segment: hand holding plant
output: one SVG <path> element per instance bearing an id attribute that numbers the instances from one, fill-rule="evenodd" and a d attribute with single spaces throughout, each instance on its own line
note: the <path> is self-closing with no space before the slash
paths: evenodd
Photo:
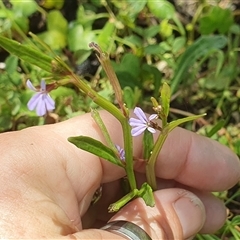
<path id="1" fill-rule="evenodd" d="M 119 109 L 110 102 L 105 99 L 87 85 L 80 77 L 73 73 L 70 69 L 60 58 L 56 56 L 52 59 L 48 59 L 48 57 L 40 53 L 35 49 L 30 49 L 23 46 L 17 47 L 19 44 L 12 40 L 1 37 L 0 44 L 10 52 L 25 60 L 29 56 L 27 60 L 31 63 L 49 70 L 52 74 L 52 78 L 59 79 L 46 86 L 44 79 L 41 82 L 41 87 L 39 91 L 33 86 L 29 80 L 26 82 L 28 87 L 37 93 L 31 99 L 28 104 L 30 110 L 36 109 L 39 116 L 45 115 L 46 111 L 50 111 L 54 109 L 54 103 L 49 94 L 50 91 L 58 86 L 71 82 L 78 87 L 80 91 L 85 93 L 97 104 L 115 117 L 121 123 L 124 142 L 124 147 L 118 146 L 112 141 L 102 120 L 97 112 L 93 110 L 93 117 L 105 137 L 106 145 L 96 140 L 86 136 L 70 137 L 68 140 L 78 147 L 121 167 L 125 170 L 129 185 L 129 192 L 122 198 L 109 206 L 109 211 L 114 212 L 118 210 L 134 198 L 141 197 L 148 206 L 154 206 L 154 199 L 152 191 L 157 189 L 155 170 L 155 166 L 156 160 L 169 133 L 180 124 L 203 116 L 205 114 L 188 117 L 174 121 L 168 122 L 169 107 L 170 103 L 171 91 L 167 83 L 163 83 L 159 93 L 159 101 L 152 97 L 153 109 L 156 112 L 148 118 L 140 107 L 136 107 L 133 112 L 137 118 L 130 117 L 130 111 L 124 103 L 122 91 L 115 73 L 112 67 L 107 53 L 103 52 L 100 47 L 95 42 L 88 45 L 95 50 L 98 58 L 113 88 Z M 144 133 L 143 142 L 143 159 L 146 169 L 146 177 L 147 181 L 138 190 L 134 172 L 134 163 L 140 160 L 133 157 L 133 151 L 132 138 Z M 160 131 L 159 137 L 154 143 L 153 136 L 156 131 Z M 38 54 L 41 59 L 40 61 L 36 61 Z M 23 53 L 23 49 L 30 54 Z M 156 119 L 161 119 L 161 126 L 159 121 Z M 39 41 L 33 34 L 32 36 Z M 32 58 L 30 52 L 33 54 Z"/>
<path id="2" fill-rule="evenodd" d="M 54 138 L 48 130 L 57 128 L 59 133 L 68 132 L 62 137 L 65 147 L 60 150 L 48 145 L 41 142 L 40 132 L 28 131 L 38 147 L 39 157 L 19 159 L 19 165 L 23 163 L 34 164 L 34 168 L 39 169 L 36 163 L 46 161 L 46 173 L 52 175 L 59 160 L 56 156 L 67 151 L 67 163 L 83 167 L 74 169 L 77 177 L 72 184 L 78 183 L 76 189 L 84 196 L 85 181 L 89 183 L 88 207 L 98 208 L 105 201 L 104 209 L 118 212 L 115 216 L 125 212 L 148 218 L 154 211 L 162 216 L 159 206 L 169 213 L 169 209 L 164 200 L 170 192 L 158 190 L 169 186 L 166 182 L 174 182 L 170 187 L 172 192 L 177 191 L 178 183 L 182 189 L 190 189 L 205 203 L 208 198 L 207 191 L 219 191 L 213 194 L 223 200 L 229 210 L 228 219 L 222 229 L 213 235 L 214 239 L 230 238 L 239 239 L 239 218 L 237 209 L 239 190 L 237 185 L 228 191 L 220 192 L 232 186 L 231 179 L 237 179 L 238 166 L 227 168 L 231 163 L 230 157 L 221 155 L 223 148 L 219 147 L 219 154 L 208 139 L 203 140 L 206 144 L 201 145 L 200 136 L 189 132 L 178 135 L 184 129 L 178 128 L 171 132 L 178 125 L 187 121 L 196 119 L 191 112 L 197 114 L 208 112 L 208 117 L 198 121 L 202 126 L 197 130 L 195 124 L 188 123 L 183 126 L 215 140 L 227 146 L 239 155 L 239 96 L 238 77 L 239 43 L 240 31 L 237 23 L 239 6 L 231 1 L 223 5 L 221 1 L 209 1 L 199 2 L 192 8 L 190 16 L 187 8 L 191 4 L 166 1 L 96 1 L 82 3 L 72 9 L 78 15 L 69 17 L 70 11 L 66 11 L 67 1 L 42 1 L 38 4 L 33 0 L 27 1 L 3 1 L 0 5 L 2 28 L 1 26 L 0 46 L 11 53 L 7 56 L 2 48 L 1 60 L 0 132 L 19 130 L 34 125 L 56 122 L 71 118 L 66 125 L 63 123 L 40 127 L 45 142 Z M 217 214 L 210 206 L 218 206 L 217 199 L 210 204 L 204 204 L 209 215 L 203 228 L 207 232 L 217 231 L 213 226 L 224 224 L 224 206 Z M 106 189 L 106 181 L 100 181 L 110 173 L 103 166 L 108 166 L 112 175 L 116 171 L 122 173 L 109 181 L 114 181 L 118 178 L 119 186 Z M 141 215 L 141 210 L 133 212 L 136 202 L 141 202 L 146 215 Z M 64 194 L 62 202 L 68 202 L 67 208 L 71 209 L 74 201 Z M 12 169 L 7 175 L 7 184 L 12 190 L 11 180 Z M 46 148 L 50 154 L 44 160 L 40 157 Z M 210 235 L 198 235 L 197 239 L 212 239 Z M 85 177 L 81 177 L 87 169 L 86 163 L 92 167 Z M 92 111 L 84 116 L 73 120 L 73 116 Z M 44 24 L 36 30 L 31 24 L 38 23 Z M 78 157 L 70 158 L 71 151 L 79 153 Z M 17 222 L 20 230 L 21 224 L 10 216 L 7 220 Z M 178 120 L 178 114 L 191 117 Z M 22 143 L 22 149 L 28 148 L 25 144 L 30 135 Z M 98 172 L 98 180 L 89 177 Z M 204 199 L 199 195 L 199 191 L 205 191 Z M 117 198 L 109 198 L 108 194 L 116 194 Z M 112 126 L 118 125 L 114 136 Z M 5 153 L 5 141 L 4 137 L 2 147 Z M 18 144 L 18 138 L 9 141 Z M 98 111 L 102 107 L 107 113 Z M 129 202 L 126 207 L 118 211 L 123 206 Z M 72 8 L 76 1 L 71 1 Z M 92 189 L 91 179 L 95 184 Z M 22 220 L 17 209 L 17 216 Z M 91 132 L 97 131 L 97 136 Z M 183 162 L 186 157 L 187 164 Z M 84 150 L 78 150 L 75 146 Z"/>

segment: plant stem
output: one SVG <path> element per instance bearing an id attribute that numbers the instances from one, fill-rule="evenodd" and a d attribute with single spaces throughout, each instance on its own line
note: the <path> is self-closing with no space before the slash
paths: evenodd
<path id="1" fill-rule="evenodd" d="M 102 49 L 95 43 L 93 42 L 88 45 L 95 50 L 98 54 L 97 56 L 105 72 L 106 73 L 115 93 L 116 99 L 120 107 L 120 110 L 114 105 L 99 95 L 94 91 L 87 86 L 84 82 L 79 80 L 75 77 L 76 82 L 79 88 L 83 90 L 86 94 L 92 98 L 94 102 L 105 109 L 109 112 L 119 120 L 122 126 L 124 143 L 125 157 L 126 166 L 125 168 L 130 186 L 132 192 L 136 187 L 136 183 L 135 176 L 133 168 L 133 152 L 131 132 L 129 122 L 128 124 L 129 113 L 124 104 L 123 99 L 122 90 L 114 69 L 112 67 L 108 54 L 102 51 Z"/>
<path id="2" fill-rule="evenodd" d="M 133 147 L 132 141 L 130 125 L 129 126 L 128 120 L 129 119 L 125 118 L 123 124 L 122 123 L 123 132 L 124 144 L 125 154 L 126 168 L 125 168 L 130 186 L 131 190 L 137 189 L 136 188 L 136 183 L 135 176 L 133 168 L 133 152 L 132 145 Z"/>
<path id="3" fill-rule="evenodd" d="M 98 55 L 96 55 L 104 70 L 112 86 L 115 93 L 115 97 L 121 109 L 125 116 L 127 116 L 124 105 L 122 91 L 121 87 L 115 72 L 111 64 L 108 54 L 102 51 L 102 50 L 99 46 L 99 45 L 93 42 L 88 45 L 92 48 L 96 51 L 97 51 Z"/>
<path id="4" fill-rule="evenodd" d="M 157 190 L 157 186 L 155 172 L 155 164 L 159 153 L 168 135 L 168 133 L 167 129 L 163 128 L 161 133 L 158 138 L 156 142 L 151 155 L 147 163 L 146 168 L 146 176 L 148 184 L 152 187 L 153 190 Z"/>
<path id="5" fill-rule="evenodd" d="M 136 182 L 134 173 L 133 168 L 133 161 L 132 144 L 132 140 L 130 130 L 130 126 L 128 122 L 128 118 L 114 105 L 110 102 L 98 94 L 86 84 L 81 80 L 73 73 L 71 73 L 72 79 L 73 84 L 74 84 L 81 90 L 85 93 L 97 104 L 106 110 L 119 120 L 122 126 L 123 132 L 124 143 L 125 155 L 126 166 L 125 168 L 131 189 L 132 190 L 136 189 Z"/>
<path id="6" fill-rule="evenodd" d="M 74 78 L 70 81 L 75 85 L 81 90 L 88 96 L 97 104 L 109 112 L 119 120 L 121 124 L 123 122 L 125 117 L 124 116 L 120 110 L 114 105 L 103 97 L 101 96 L 92 89 L 85 83 L 81 80 L 73 73 L 71 73 L 71 76 Z"/>
<path id="7" fill-rule="evenodd" d="M 138 190 L 136 189 L 134 189 L 119 200 L 116 202 L 110 205 L 108 209 L 110 213 L 111 212 L 116 212 L 122 207 L 126 204 L 136 196 L 137 196 L 138 192 Z"/>

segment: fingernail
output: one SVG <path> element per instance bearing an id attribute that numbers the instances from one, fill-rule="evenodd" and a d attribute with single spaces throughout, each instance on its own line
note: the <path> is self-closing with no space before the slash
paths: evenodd
<path id="1" fill-rule="evenodd" d="M 205 221 L 205 209 L 202 203 L 199 198 L 198 198 L 193 194 L 187 191 L 181 191 L 180 193 L 179 191 L 180 198 L 174 203 L 174 207 L 177 214 L 183 230 L 183 237 L 184 239 L 189 238 L 197 233 L 202 227 Z"/>

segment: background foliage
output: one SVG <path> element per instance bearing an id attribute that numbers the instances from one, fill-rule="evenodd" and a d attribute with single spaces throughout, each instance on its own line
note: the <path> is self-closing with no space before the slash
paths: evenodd
<path id="1" fill-rule="evenodd" d="M 93 0 L 89 1 L 65 0 L 55 1 L 51 0 L 39 1 L 29 0 L 7 1 L 0 1 L 0 34 L 25 44 L 34 45 L 46 52 L 36 39 L 30 37 L 29 32 L 33 32 L 69 65 L 78 74 L 84 76 L 86 82 L 103 96 L 110 100 L 114 101 L 112 88 L 103 72 L 96 57 L 89 48 L 88 44 L 93 41 L 97 42 L 103 50 L 109 52 L 115 70 L 124 93 L 124 99 L 129 107 L 140 106 L 148 112 L 152 113 L 150 96 L 158 97 L 161 84 L 165 81 L 171 86 L 172 93 L 170 115 L 171 120 L 194 114 L 208 113 L 206 117 L 193 123 L 188 123 L 184 127 L 212 138 L 228 146 L 240 156 L 240 55 L 240 6 L 239 1 L 215 0 L 190 1 L 174 0 L 152 1 L 148 0 L 134 1 L 129 0 L 115 1 Z M 56 110 L 45 117 L 39 118 L 35 113 L 28 110 L 26 105 L 33 93 L 25 87 L 26 80 L 30 78 L 35 85 L 39 85 L 41 77 L 48 80 L 49 76 L 47 72 L 19 59 L 0 48 L 0 132 L 16 130 L 35 125 L 58 122 L 89 111 L 93 107 L 97 107 L 89 98 L 80 93 L 71 85 L 63 86 L 52 91 L 51 95 L 56 102 Z M 239 184 L 228 191 L 215 194 L 225 201 L 229 211 L 229 219 L 221 230 L 213 235 L 198 235 L 196 239 L 240 239 L 239 216 L 240 194 Z"/>

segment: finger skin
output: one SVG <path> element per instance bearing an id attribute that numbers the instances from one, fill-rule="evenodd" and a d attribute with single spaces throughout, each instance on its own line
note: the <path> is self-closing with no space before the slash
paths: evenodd
<path id="1" fill-rule="evenodd" d="M 202 202 L 204 204 L 206 212 L 206 219 L 202 228 L 199 232 L 203 234 L 207 234 L 214 233 L 222 227 L 225 222 L 227 218 L 227 210 L 225 207 L 224 203 L 218 198 L 212 195 L 211 193 L 201 192 L 197 190 L 194 190 L 193 193 L 197 195 Z"/>
<path id="2" fill-rule="evenodd" d="M 82 228 L 81 216 L 86 212 L 95 191 L 102 183 L 114 181 L 125 175 L 123 170 L 106 161 L 100 160 L 92 155 L 78 149 L 67 141 L 67 137 L 81 135 L 91 136 L 104 142 L 103 138 L 90 115 L 86 114 L 80 117 L 74 118 L 65 122 L 53 125 L 29 128 L 18 132 L 7 133 L 0 135 L 0 154 L 1 158 L 0 187 L 0 205 L 1 222 L 0 229 L 1 237 L 21 237 L 25 234 L 28 238 L 41 236 L 54 237 L 73 233 Z M 231 151 L 217 143 L 179 128 L 172 132 L 163 148 L 163 152 L 158 160 L 156 170 L 157 175 L 166 179 L 174 178 L 184 184 L 204 190 L 215 190 L 232 186 L 239 178 L 239 161 Z M 106 112 L 102 112 L 101 114 L 115 143 L 122 146 L 122 138 L 119 134 L 120 125 Z M 134 144 L 134 155 L 140 157 L 142 149 L 141 138 L 136 138 Z M 213 151 L 201 158 L 201 154 L 210 143 Z M 209 187 L 206 180 L 200 181 L 201 174 L 209 180 Z M 214 172 L 214 182 L 211 177 L 207 177 Z M 220 158 L 219 170 L 214 171 L 219 162 Z M 190 154 L 186 154 L 186 149 L 190 150 Z M 175 147 L 173 152 L 172 143 Z M 181 141 L 177 138 L 181 136 Z M 196 171 L 200 168 L 201 172 Z M 221 152 L 223 156 L 220 159 Z M 173 170 L 169 169 L 174 166 Z"/>
<path id="3" fill-rule="evenodd" d="M 230 149 L 214 140 L 201 136 L 181 128 L 175 128 L 169 135 L 158 158 L 156 165 L 156 175 L 160 178 L 169 179 L 173 179 L 183 184 L 199 189 L 209 191 L 220 191 L 228 189 L 234 185 L 240 178 L 240 162 L 238 158 Z M 65 122 L 56 125 L 56 131 L 67 137 L 70 135 L 79 135 L 80 133 L 84 135 L 89 135 L 101 140 L 103 140 L 98 129 L 89 115 L 87 114 L 81 116 L 82 120 L 81 123 L 82 129 L 75 128 L 70 126 L 76 126 L 79 122 L 79 118 L 74 118 L 69 121 L 70 125 Z M 121 126 L 115 119 L 106 112 L 101 112 L 102 119 L 106 125 L 114 143 L 123 146 L 123 142 L 122 137 L 119 133 Z M 112 170 L 115 169 L 104 161 L 102 163 L 104 175 L 102 181 L 106 182 L 115 180 L 114 175 L 118 177 L 118 171 L 113 173 Z M 142 158 L 142 136 L 132 138 L 134 141 L 134 156 Z M 135 170 L 144 172 L 146 167 L 142 166 Z M 153 136 L 157 139 L 157 134 Z"/>
<path id="4" fill-rule="evenodd" d="M 147 207 L 142 199 L 136 199 L 129 203 L 116 214 L 115 214 L 110 221 L 123 220 L 129 221 L 134 223 L 146 231 L 152 239 L 186 239 L 196 234 L 203 226 L 205 219 L 205 210 L 203 205 L 199 199 L 194 194 L 182 189 L 166 189 L 157 191 L 154 193 L 156 206 L 152 207 Z M 92 231 L 84 231 L 73 235 L 79 239 L 88 239 Z M 106 232 L 101 232 L 102 236 L 102 239 L 107 239 L 110 233 Z M 117 235 L 113 237 L 110 239 L 115 239 Z M 95 239 L 92 234 L 91 237 Z"/>
<path id="5" fill-rule="evenodd" d="M 237 156 L 228 148 L 211 139 L 198 135 L 192 132 L 185 133 L 187 131 L 181 128 L 176 128 L 168 137 L 161 152 L 156 165 L 157 172 L 157 176 L 166 179 L 174 179 L 182 184 L 206 191 L 222 191 L 231 187 L 236 183 L 236 180 L 240 178 L 240 162 Z"/>

